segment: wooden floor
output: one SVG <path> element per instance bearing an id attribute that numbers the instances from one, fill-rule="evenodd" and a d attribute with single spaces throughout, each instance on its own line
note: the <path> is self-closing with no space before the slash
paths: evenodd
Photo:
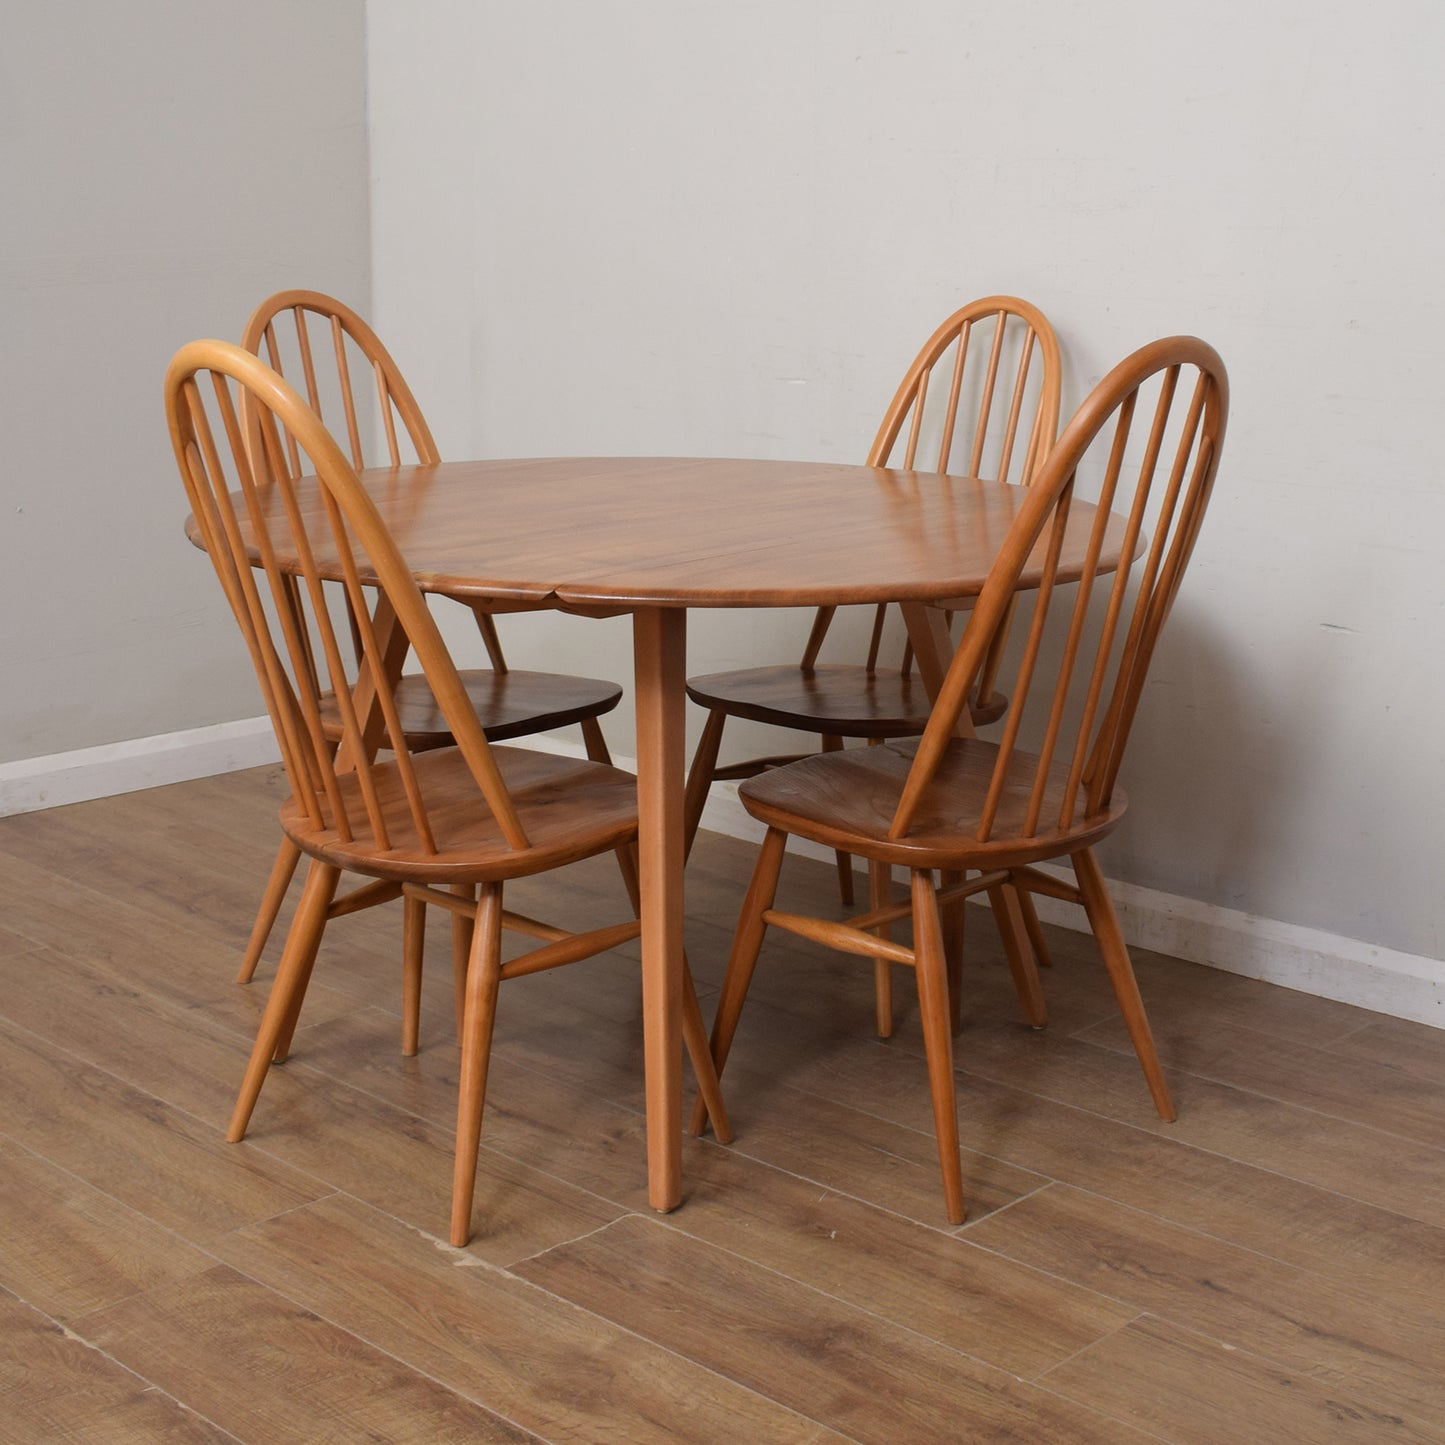
<path id="1" fill-rule="evenodd" d="M 646 1207 L 635 955 L 616 955 L 504 987 L 471 1247 L 445 1245 L 457 1062 L 445 928 L 432 939 L 422 1052 L 399 1056 L 399 909 L 338 920 L 320 959 L 291 1062 L 270 1075 L 246 1144 L 221 1137 L 275 957 L 249 989 L 231 982 L 274 844 L 280 777 L 264 769 L 0 821 L 0 1439 L 7 1441 L 711 1441 L 1332 1442 L 1445 1439 L 1445 1034 L 1154 955 L 1136 959 L 1181 1117 L 1157 1121 L 1087 937 L 1057 931 L 1047 1032 L 1023 1028 L 987 914 L 970 910 L 966 1016 L 956 1047 L 969 1224 L 944 1226 L 916 1013 L 903 975 L 896 1038 L 872 1037 L 870 967 L 779 938 L 766 949 L 726 1081 L 738 1141 L 686 1143 L 684 1205 L 664 1218 Z M 743 844 L 704 836 L 690 869 L 691 955 L 709 1008 L 750 859 Z M 624 906 L 610 860 L 509 892 L 525 911 L 581 920 Z M 781 896 L 830 902 L 832 869 L 794 859 Z"/>

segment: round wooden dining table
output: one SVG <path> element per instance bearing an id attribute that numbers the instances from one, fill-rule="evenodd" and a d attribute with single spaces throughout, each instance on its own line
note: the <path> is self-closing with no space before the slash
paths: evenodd
<path id="1" fill-rule="evenodd" d="M 935 694 L 952 648 L 943 614 L 928 602 L 977 595 L 1027 493 L 1015 485 L 942 475 L 827 463 L 650 457 L 496 460 L 367 470 L 360 475 L 422 589 L 498 610 L 556 609 L 595 615 L 632 614 L 640 829 L 641 957 L 650 1202 L 659 1211 L 674 1208 L 681 1196 L 681 964 L 683 943 L 686 621 L 689 608 L 798 607 L 888 601 L 901 603 L 924 683 Z M 1071 511 L 1059 579 L 1078 569 L 1096 510 L 1076 500 Z M 1111 517 L 1103 546 L 1117 557 L 1124 519 Z M 316 497 L 301 484 L 302 506 Z M 1026 569 L 1022 587 L 1038 579 Z"/>

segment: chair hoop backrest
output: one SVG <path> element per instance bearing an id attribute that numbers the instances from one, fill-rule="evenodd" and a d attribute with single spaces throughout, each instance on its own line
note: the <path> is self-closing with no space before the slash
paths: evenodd
<path id="1" fill-rule="evenodd" d="M 240 343 L 303 392 L 310 409 L 325 422 L 329 420 L 318 356 L 323 344 L 314 337 L 307 317 L 321 318 L 329 345 L 338 389 L 333 399 L 340 406 L 352 466 L 359 471 L 368 465 L 362 437 L 363 395 L 360 382 L 353 376 L 346 342 L 349 338 L 370 368 L 390 465 L 399 466 L 403 460 L 396 422 L 400 419 L 420 464 L 433 464 L 441 460 L 425 418 L 398 366 L 368 322 L 341 301 L 319 292 L 296 289 L 279 292 L 263 301 L 252 313 Z M 293 469 L 297 464 L 295 445 L 288 437 L 288 450 Z M 288 355 L 294 372 L 299 369 L 299 379 L 287 377 L 286 362 Z"/>
<path id="2" fill-rule="evenodd" d="M 884 415 L 866 464 L 940 472 L 955 471 L 954 444 L 965 439 L 968 450 L 958 458 L 966 475 L 1027 484 L 1054 440 L 1058 427 L 1061 381 L 1059 348 L 1053 328 L 1038 307 L 1013 296 L 990 296 L 971 302 L 953 313 L 937 328 L 910 365 Z M 931 376 L 950 347 L 954 350 L 937 450 L 918 458 Z M 901 458 L 893 456 L 904 422 L 912 419 Z M 1038 388 L 1023 438 L 1019 433 L 1027 411 L 1031 384 Z M 960 410 L 967 399 L 973 426 L 959 429 Z M 992 327 L 984 347 L 970 344 Z"/>
<path id="3" fill-rule="evenodd" d="M 1092 391 L 1041 465 L 975 606 L 939 693 L 901 796 L 889 836 L 905 837 L 953 736 L 999 625 L 1007 616 L 1026 565 L 1038 569 L 1039 583 L 990 786 L 978 820 L 977 841 L 989 842 L 998 827 L 1025 838 L 1107 809 L 1156 643 L 1192 553 L 1217 470 L 1227 417 L 1228 381 L 1218 353 L 1197 338 L 1173 337 L 1148 344 L 1116 366 Z M 1045 664 L 1044 633 L 1052 605 L 1074 574 L 1060 575 L 1059 565 L 1080 465 L 1101 462 L 1101 480 L 1052 689 L 1039 688 L 1053 664 Z M 1113 565 L 1105 550 L 1106 531 L 1115 508 L 1126 518 L 1102 615 L 1090 617 L 1094 585 Z M 1017 747 L 1025 717 L 1048 702 L 1037 744 L 1026 755 Z M 1130 433 L 1146 386 L 1155 398 L 1141 449 Z"/>
<path id="4" fill-rule="evenodd" d="M 1028 484 L 1056 437 L 1060 404 L 1061 368 L 1058 342 L 1050 322 L 1036 306 L 1017 297 L 998 295 L 977 299 L 958 309 L 936 328 L 906 371 L 884 415 L 865 464 L 965 475 Z M 806 671 L 814 669 L 836 608 L 819 608 L 800 666 Z M 875 610 L 866 663 L 869 673 L 877 667 L 887 609 L 882 603 Z M 929 405 L 931 379 L 938 365 L 952 351 L 942 408 Z M 937 447 L 927 446 L 920 461 L 925 415 L 938 431 Z M 980 678 L 981 696 L 990 693 L 993 679 L 988 669 Z M 895 455 L 906 421 L 910 425 L 900 455 Z M 909 672 L 911 648 L 905 648 L 902 671 Z M 1000 648 L 1007 633 L 1006 625 L 998 633 Z"/>
<path id="5" fill-rule="evenodd" d="M 174 356 L 165 378 L 166 409 L 173 447 L 199 531 L 251 653 L 295 798 L 314 827 L 334 830 L 343 843 L 366 837 L 380 850 L 402 845 L 433 854 L 445 851 L 430 818 L 389 682 L 408 646 L 413 650 L 479 792 L 512 849 L 529 844 L 466 691 L 418 586 L 353 466 L 323 424 L 285 379 L 248 351 L 220 340 L 190 342 Z M 358 636 L 359 656 L 348 666 L 322 586 L 339 580 Z M 405 796 L 405 809 L 386 817 L 373 758 L 378 745 L 391 749 Z M 329 682 L 341 720 L 341 746 L 333 747 L 324 730 L 322 696 Z M 298 481 L 292 455 L 308 464 L 315 476 Z M 297 449 L 290 456 L 282 433 Z"/>

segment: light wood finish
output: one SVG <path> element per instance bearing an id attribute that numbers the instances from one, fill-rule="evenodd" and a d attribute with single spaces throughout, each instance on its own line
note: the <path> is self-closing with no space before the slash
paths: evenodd
<path id="1" fill-rule="evenodd" d="M 240 347 L 197 341 L 178 353 L 166 375 L 167 412 L 176 459 L 203 539 L 256 667 L 292 792 L 280 820 L 290 842 L 312 861 L 227 1134 L 234 1143 L 243 1138 L 270 1066 L 287 1056 L 327 921 L 373 902 L 406 894 L 406 1048 L 414 1049 L 424 941 L 419 904 L 428 901 L 477 916 L 468 965 L 451 1234 L 456 1246 L 468 1240 L 496 988 L 499 980 L 588 958 L 639 935 L 638 920 L 577 933 L 544 928 L 544 946 L 502 964 L 503 884 L 635 843 L 638 815 L 635 780 L 605 764 L 492 747 L 410 570 L 347 460 L 318 418 L 280 376 Z M 298 452 L 315 474 L 330 538 L 339 559 L 358 656 L 350 664 L 311 552 L 311 540 L 294 505 Z M 456 746 L 417 752 L 401 724 L 391 658 L 401 651 L 376 625 L 384 611 L 414 654 Z M 717 1128 L 728 1130 L 693 993 L 680 987 L 677 1011 L 692 1008 L 686 1035 Z M 342 727 L 339 741 L 328 737 L 322 723 L 323 698 L 330 693 Z M 375 880 L 339 900 L 336 895 L 344 871 Z M 378 725 L 392 760 L 378 765 L 367 732 Z M 242 538 L 241 516 L 250 522 L 260 567 L 253 569 Z M 374 608 L 361 580 L 360 557 L 382 592 Z M 276 560 L 283 542 L 297 561 L 296 573 L 283 571 Z M 479 902 L 441 886 L 481 884 Z M 356 702 L 364 679 L 377 725 Z"/>
<path id="2" fill-rule="evenodd" d="M 727 1060 L 765 929 L 771 926 L 875 959 L 913 964 L 917 977 L 948 1220 L 964 1220 L 940 905 L 955 909 L 968 894 L 987 893 L 1000 920 L 1012 975 L 1030 1025 L 1046 1023 L 1043 997 L 1015 894 L 1040 885 L 1034 862 L 1067 857 L 1136 1055 L 1161 1119 L 1173 1120 L 1174 1111 L 1128 954 L 1092 847 L 1118 825 L 1127 803 L 1116 781 L 1152 654 L 1191 555 L 1214 482 L 1227 416 L 1227 380 L 1217 353 L 1194 338 L 1169 338 L 1139 349 L 1098 383 L 1043 464 L 969 620 L 922 738 L 816 756 L 763 774 L 742 785 L 741 801 L 770 830 L 739 925 L 712 1035 L 719 1071 Z M 770 904 L 782 838 L 790 834 L 912 872 L 914 948 L 878 939 L 871 912 L 846 924 L 802 918 Z M 1015 607 L 1018 576 L 1042 543 L 1047 559 L 1019 656 L 1007 724 L 997 742 L 956 735 L 999 627 Z M 1128 517 L 1122 559 L 1110 579 L 1101 569 L 1105 511 L 1072 596 L 1059 588 L 1054 574 L 1080 473 L 1097 482 L 1100 506 Z"/>
<path id="3" fill-rule="evenodd" d="M 249 317 L 241 346 L 265 360 L 277 373 L 294 380 L 313 412 L 344 434 L 345 448 L 355 469 L 379 461 L 364 439 L 379 427 L 384 437 L 384 460 L 394 467 L 406 462 L 436 463 L 440 458 L 425 418 L 399 367 L 368 322 L 340 300 L 311 290 L 286 290 L 264 300 Z M 461 671 L 462 681 L 489 741 L 502 741 L 581 723 L 594 761 L 608 761 L 594 719 L 616 708 L 622 689 L 605 680 L 509 669 L 492 616 L 478 609 L 474 614 L 491 667 Z M 397 686 L 396 703 L 403 733 L 414 752 L 452 744 L 450 729 L 423 676 L 413 674 Z M 292 844 L 283 838 L 241 965 L 237 982 L 249 982 L 265 948 L 300 855 Z M 335 697 L 328 692 L 322 696 L 321 721 L 326 737 L 338 743 L 344 732 Z M 295 437 L 283 430 L 287 470 L 294 479 L 302 474 L 302 455 Z M 405 1028 L 414 1052 L 416 1019 L 408 1013 Z M 453 928 L 460 949 L 466 949 L 466 930 Z"/>
<path id="4" fill-rule="evenodd" d="M 240 1149 L 219 1140 L 263 1000 L 218 974 L 216 958 L 238 959 L 286 784 L 274 766 L 0 820 L 0 1291 L 5 1291 L 3 1433 L 19 1439 L 385 1439 L 485 1438 L 493 1420 L 450 1413 L 459 1400 L 543 1441 L 725 1442 L 990 1438 L 1244 1441 L 1341 1439 L 1440 1440 L 1445 1424 L 1438 1342 L 1445 1331 L 1445 1082 L 1441 1031 L 1136 950 L 1141 988 L 1170 1003 L 1158 1046 L 1185 1111 L 1172 1127 L 1154 1122 L 1091 939 L 1046 925 L 1055 958 L 1049 1031 L 1021 1027 L 1005 958 L 990 928 L 972 929 L 956 1062 L 969 1226 L 943 1229 L 918 1010 L 900 988 L 893 1039 L 873 1039 L 870 970 L 841 973 L 831 953 L 775 932 L 729 1063 L 728 1100 L 749 1125 L 733 1146 L 686 1140 L 687 1207 L 660 1220 L 642 1189 L 637 947 L 507 984 L 493 1049 L 477 1192 L 487 1223 L 462 1253 L 441 1244 L 436 1185 L 451 1166 L 458 1053 L 446 1046 L 409 1061 L 397 1053 L 399 909 L 368 909 L 328 929 L 292 1061 L 266 1084 L 274 1122 Z M 755 848 L 704 831 L 688 868 L 689 954 L 706 997 L 716 985 Z M 583 923 L 620 897 L 610 856 L 507 885 L 514 910 Z M 789 906 L 826 912 L 837 899 L 833 866 L 790 855 L 783 880 Z M 453 1026 L 443 929 L 430 940 L 423 1009 L 430 1033 Z"/>
<path id="5" fill-rule="evenodd" d="M 633 613 L 638 697 L 651 698 L 660 745 L 639 747 L 638 786 L 642 850 L 656 849 L 655 886 L 641 889 L 643 993 L 667 1012 L 653 1021 L 659 1033 L 646 1067 L 651 1199 L 656 1209 L 671 1209 L 681 1197 L 681 1139 L 670 1125 L 680 1106 L 673 1085 L 682 1023 L 670 1009 L 683 864 L 682 795 L 682 708 L 682 676 L 674 650 L 639 644 L 643 613 L 700 607 L 809 606 L 902 599 L 911 602 L 978 594 L 1027 493 L 1000 483 L 850 466 L 724 459 L 630 458 L 541 458 L 368 470 L 361 481 L 422 589 L 497 608 L 551 607 L 587 614 Z M 312 542 L 311 559 L 321 577 L 343 576 L 316 485 L 303 478 L 295 487 L 296 509 Z M 1094 508 L 1074 504 L 1057 575 L 1078 575 L 1094 528 Z M 1103 565 L 1111 565 L 1124 541 L 1122 518 L 1106 521 Z M 1044 571 L 1042 554 L 1021 573 L 1019 587 L 1036 586 Z M 770 532 L 791 538 L 787 548 L 758 548 L 757 538 Z M 260 554 L 246 523 L 241 537 L 253 562 Z M 289 573 L 300 561 L 282 548 L 276 560 Z M 362 582 L 375 582 L 357 558 Z M 271 502 L 258 505 L 262 526 Z M 194 518 L 187 530 L 199 542 Z"/>
<path id="6" fill-rule="evenodd" d="M 906 372 L 884 416 L 868 456 L 869 466 L 923 467 L 1027 485 L 1057 432 L 1061 379 L 1058 345 L 1050 323 L 1036 307 L 1015 297 L 992 296 L 961 307 L 935 330 Z M 879 666 L 887 607 L 877 605 L 865 662 L 818 661 L 837 608 L 819 608 L 800 663 L 747 668 L 689 678 L 688 696 L 710 714 L 693 760 L 688 785 L 688 837 L 695 835 L 710 782 L 727 779 L 746 779 L 794 758 L 753 758 L 720 766 L 718 760 L 725 719 L 733 716 L 821 736 L 824 750 L 838 750 L 844 738 L 880 739 L 918 735 L 927 724 L 933 692 L 913 669 L 913 647 L 907 646 L 898 665 Z M 976 726 L 992 722 L 1003 714 L 1007 701 L 992 690 L 1006 625 L 969 711 Z M 843 903 L 852 903 L 851 865 L 846 854 L 838 851 Z M 880 1003 L 879 1036 L 890 1031 Z M 937 370 L 942 378 L 930 402 L 930 384 Z"/>

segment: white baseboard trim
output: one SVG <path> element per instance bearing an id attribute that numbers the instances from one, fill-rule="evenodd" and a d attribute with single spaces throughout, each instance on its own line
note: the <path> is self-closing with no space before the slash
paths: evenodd
<path id="1" fill-rule="evenodd" d="M 1128 944 L 1409 1020 L 1445 1028 L 1445 962 L 1126 883 L 1109 883 Z M 0 817 L 277 762 L 279 756 L 268 718 L 258 717 L 0 765 Z M 763 830 L 742 808 L 735 783 L 713 787 L 703 817 L 703 827 L 732 837 L 760 841 Z M 1038 913 L 1047 922 L 1081 930 L 1086 926 L 1081 909 L 1038 895 Z M 580 743 L 543 735 L 517 744 L 570 756 L 584 756 Z M 792 846 L 803 855 L 830 861 L 829 851 L 796 839 Z M 634 759 L 618 758 L 618 765 L 636 770 Z"/>
<path id="2" fill-rule="evenodd" d="M 242 769 L 279 761 L 279 752 L 269 719 L 263 716 L 0 764 L 0 817 L 44 809 Z"/>

